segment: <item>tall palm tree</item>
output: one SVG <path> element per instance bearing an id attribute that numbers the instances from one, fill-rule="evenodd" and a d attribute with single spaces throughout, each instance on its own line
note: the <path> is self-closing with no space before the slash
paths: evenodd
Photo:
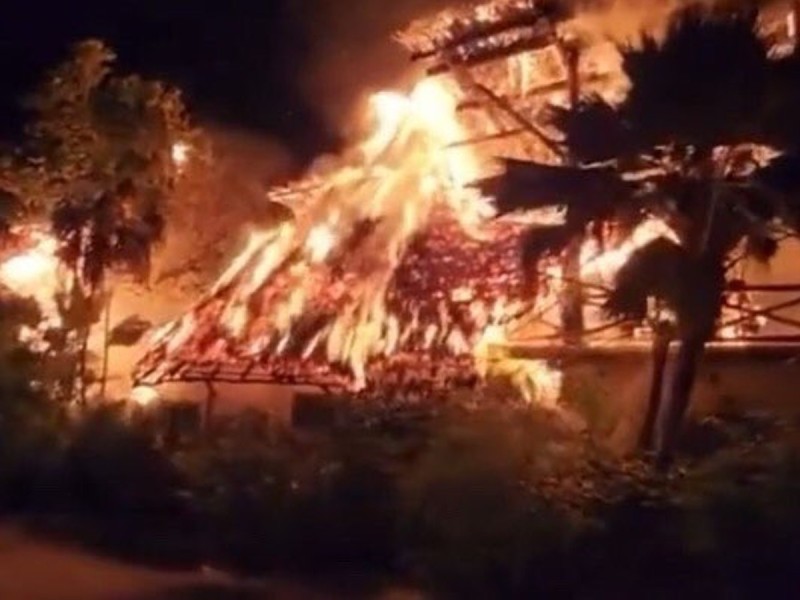
<path id="1" fill-rule="evenodd" d="M 640 48 L 623 48 L 624 69 L 632 84 L 631 93 L 620 106 L 611 106 L 596 98 L 573 109 L 556 111 L 554 121 L 565 134 L 565 142 L 578 164 L 574 167 L 509 164 L 505 176 L 485 183 L 487 191 L 495 194 L 503 211 L 530 205 L 530 191 L 536 189 L 543 203 L 556 199 L 568 207 L 565 226 L 537 240 L 529 254 L 561 252 L 570 232 L 586 231 L 591 223 L 612 219 L 634 224 L 650 211 L 668 220 L 680 238 L 679 246 L 661 239 L 640 250 L 620 273 L 607 307 L 611 313 L 638 318 L 645 316 L 648 297 L 656 298 L 674 311 L 678 350 L 670 377 L 663 377 L 669 341 L 673 333 L 664 327 L 656 337 L 654 379 L 642 442 L 647 446 L 654 440 L 660 464 L 670 460 L 707 342 L 713 337 L 723 302 L 728 255 L 739 245 L 763 260 L 775 254 L 780 227 L 795 227 L 798 205 L 792 167 L 800 131 L 793 107 L 800 96 L 800 59 L 797 54 L 773 61 L 756 32 L 756 14 L 751 11 L 700 12 L 692 9 L 679 15 L 662 44 L 647 39 Z M 764 143 L 789 154 L 770 161 Z M 525 184 L 544 182 L 548 184 L 538 188 Z"/>

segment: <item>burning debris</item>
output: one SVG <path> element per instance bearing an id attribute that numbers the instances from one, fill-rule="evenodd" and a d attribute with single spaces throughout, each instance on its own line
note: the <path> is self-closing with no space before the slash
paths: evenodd
<path id="1" fill-rule="evenodd" d="M 567 15 L 563 3 L 539 0 L 503 0 L 446 12 L 433 19 L 414 23 L 396 38 L 409 49 L 414 60 L 439 56 L 437 64 L 429 69 L 429 74 L 437 74 L 458 66 L 471 66 L 531 50 L 541 50 L 557 42 L 554 26 L 556 20 L 561 20 Z"/>
<path id="2" fill-rule="evenodd" d="M 395 387 L 427 393 L 475 383 L 492 370 L 487 347 L 504 342 L 515 323 L 542 303 L 520 260 L 522 237 L 541 219 L 544 225 L 554 217 L 542 210 L 496 218 L 493 205 L 466 184 L 482 177 L 490 164 L 471 148 L 451 145 L 469 135 L 458 120 L 457 97 L 442 81 L 427 79 L 408 97 L 382 93 L 373 98 L 372 107 L 378 122 L 375 133 L 355 150 L 355 161 L 275 193 L 295 211 L 295 219 L 271 231 L 255 234 L 209 294 L 191 312 L 156 333 L 135 377 L 145 385 L 177 380 L 251 380 L 365 391 Z M 512 378 L 537 399 L 558 397 L 560 380 L 546 364 L 534 363 L 515 371 Z"/>

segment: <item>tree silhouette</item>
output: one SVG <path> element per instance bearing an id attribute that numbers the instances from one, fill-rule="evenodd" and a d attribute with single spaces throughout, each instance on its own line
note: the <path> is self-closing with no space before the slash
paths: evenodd
<path id="1" fill-rule="evenodd" d="M 151 248 L 162 236 L 168 204 L 180 175 L 183 161 L 176 161 L 172 152 L 178 143 L 190 149 L 202 134 L 191 126 L 179 92 L 159 82 L 147 80 L 136 75 L 120 76 L 113 73 L 115 54 L 99 40 L 89 40 L 77 44 L 68 59 L 49 73 L 27 103 L 33 115 L 25 147 L 7 172 L 13 192 L 26 195 L 36 207 L 50 212 L 54 231 L 61 242 L 60 256 L 72 276 L 59 300 L 65 324 L 75 332 L 81 355 L 81 379 L 85 379 L 88 336 L 108 297 L 107 274 L 112 269 L 132 273 L 142 281 L 149 279 Z M 85 385 L 81 385 L 81 398 L 85 400 Z"/>

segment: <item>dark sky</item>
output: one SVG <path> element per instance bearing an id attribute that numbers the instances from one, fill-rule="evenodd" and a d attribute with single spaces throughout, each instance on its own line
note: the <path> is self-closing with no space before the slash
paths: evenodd
<path id="1" fill-rule="evenodd" d="M 392 31 L 423 10 L 443 3 L 436 0 L 139 0 L 68 0 L 44 2 L 40 0 L 4 0 L 0 28 L 0 134 L 7 140 L 20 126 L 19 97 L 33 86 L 43 70 L 62 59 L 70 43 L 88 37 L 101 37 L 116 49 L 122 69 L 159 77 L 182 87 L 192 109 L 202 120 L 224 126 L 234 126 L 276 138 L 302 160 L 336 145 L 339 115 L 363 87 L 386 83 L 406 67 L 406 56 L 389 38 Z"/>

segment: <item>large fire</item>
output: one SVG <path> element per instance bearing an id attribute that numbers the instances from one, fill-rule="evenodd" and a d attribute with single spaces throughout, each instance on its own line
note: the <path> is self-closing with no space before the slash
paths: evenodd
<path id="1" fill-rule="evenodd" d="M 393 388 L 424 394 L 498 375 L 513 381 L 528 400 L 552 405 L 561 392 L 561 372 L 543 361 L 494 360 L 490 348 L 510 341 L 519 329 L 534 320 L 558 330 L 566 274 L 558 256 L 546 258 L 537 267 L 539 282 L 533 282 L 520 258 L 522 239 L 532 227 L 549 225 L 563 215 L 559 208 L 498 217 L 493 202 L 470 185 L 492 174 L 495 156 L 562 162 L 557 132 L 543 131 L 534 118 L 550 106 L 574 103 L 574 82 L 579 81 L 582 95 L 598 94 L 612 104 L 621 100 L 629 89 L 616 45 L 596 40 L 580 49 L 580 61 L 568 58 L 579 28 L 555 3 L 530 0 L 497 0 L 486 5 L 447 13 L 436 24 L 412 25 L 399 39 L 415 58 L 432 58 L 427 77 L 406 94 L 388 91 L 373 94 L 369 102 L 370 134 L 331 166 L 317 168 L 300 184 L 273 191 L 273 198 L 292 207 L 294 219 L 255 233 L 210 290 L 186 315 L 154 331 L 134 376 L 144 386 L 165 382 L 215 379 L 313 385 L 356 392 L 384 391 Z M 632 253 L 657 237 L 678 238 L 666 223 L 651 217 L 625 238 L 604 237 L 602 245 L 588 235 L 581 252 L 580 279 L 587 288 L 607 290 Z M 0 265 L 0 279 L 16 291 L 51 303 L 57 266 L 55 242 L 45 237 Z M 192 147 L 181 140 L 172 146 L 172 158 L 180 172 L 191 158 Z M 606 322 L 596 304 L 583 309 L 589 328 Z M 136 402 L 150 403 L 152 394 L 143 392 Z M 737 337 L 738 330 L 726 329 L 721 335 Z"/>
<path id="2" fill-rule="evenodd" d="M 58 257 L 58 242 L 43 226 L 20 227 L 11 232 L 14 238 L 20 240 L 18 249 L 9 253 L 0 263 L 0 283 L 14 293 L 22 297 L 34 298 L 41 309 L 46 326 L 53 326 L 58 324 L 60 320 L 55 299 L 59 279 L 60 265 Z"/>
<path id="3" fill-rule="evenodd" d="M 499 371 L 488 356 L 488 346 L 506 341 L 517 322 L 543 303 L 525 276 L 519 256 L 522 234 L 542 216 L 536 213 L 498 217 L 491 202 L 468 185 L 487 173 L 492 164 L 469 147 L 456 144 L 469 137 L 458 117 L 459 89 L 446 79 L 425 79 L 408 95 L 381 91 L 369 100 L 374 129 L 349 160 L 279 195 L 294 208 L 295 220 L 252 235 L 246 247 L 192 311 L 156 332 L 136 376 L 143 383 L 188 378 L 199 369 L 245 373 L 276 382 L 317 385 L 357 391 L 391 387 L 443 389 L 452 385 L 468 384 Z M 669 230 L 655 220 L 603 256 L 587 245 L 584 261 L 587 273 L 610 277 L 636 248 Z M 542 362 L 498 368 L 517 382 L 529 399 L 550 402 L 560 394 L 560 374 Z"/>

